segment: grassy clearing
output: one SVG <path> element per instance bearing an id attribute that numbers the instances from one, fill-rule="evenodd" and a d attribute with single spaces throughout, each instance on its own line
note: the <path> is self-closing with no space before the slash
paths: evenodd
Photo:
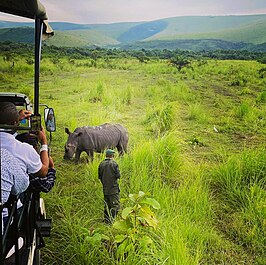
<path id="1" fill-rule="evenodd" d="M 184 69 L 179 72 L 164 61 L 154 61 L 144 64 L 132 59 L 105 61 L 98 60 L 96 66 L 92 66 L 90 60 L 79 60 L 71 61 L 66 58 L 58 61 L 44 57 L 42 64 L 41 91 L 41 102 L 54 107 L 57 123 L 57 132 L 53 134 L 52 153 L 58 172 L 56 187 L 45 198 L 48 215 L 53 218 L 53 226 L 52 237 L 46 240 L 48 246 L 43 252 L 44 264 L 207 264 L 265 264 L 264 254 L 265 250 L 265 131 L 265 78 L 260 78 L 260 71 L 263 67 L 259 63 L 244 61 L 208 61 L 203 64 L 193 61 L 193 68 Z M 142 228 L 138 230 L 138 235 L 149 236 L 154 241 L 145 248 L 136 242 L 123 258 L 117 254 L 118 245 L 114 243 L 119 230 L 102 223 L 103 202 L 101 185 L 97 178 L 97 168 L 104 155 L 97 154 L 94 161 L 88 165 L 84 154 L 80 164 L 68 163 L 62 160 L 66 140 L 65 127 L 74 130 L 77 126 L 98 125 L 107 122 L 122 123 L 129 131 L 129 153 L 122 158 L 117 158 L 122 173 L 121 184 L 121 196 L 125 198 L 131 193 L 146 192 L 160 203 L 161 208 L 154 211 L 159 223 L 156 229 Z M 10 90 L 24 92 L 30 91 L 30 72 L 25 61 L 19 61 L 19 71 L 13 71 L 7 62 L 1 62 L 1 91 Z M 25 74 L 23 78 L 19 77 L 20 70 Z M 122 209 L 128 207 L 127 203 L 123 202 Z"/>

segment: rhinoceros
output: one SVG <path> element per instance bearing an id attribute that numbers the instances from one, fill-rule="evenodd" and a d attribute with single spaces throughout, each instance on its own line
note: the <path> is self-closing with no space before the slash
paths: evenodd
<path id="1" fill-rule="evenodd" d="M 89 126 L 79 127 L 75 129 L 73 133 L 70 132 L 68 128 L 65 128 L 65 132 L 68 134 L 68 138 L 67 142 L 65 146 L 65 150 L 64 159 L 72 159 L 75 154 L 75 162 L 79 162 L 78 161 L 82 152 L 85 151 L 89 157 L 92 162 L 93 158 L 93 152 L 102 153 L 106 148 L 117 148 L 119 155 L 123 155 L 127 151 L 128 137 L 128 133 L 126 129 L 120 124 L 112 124 L 106 123 L 98 126 Z"/>

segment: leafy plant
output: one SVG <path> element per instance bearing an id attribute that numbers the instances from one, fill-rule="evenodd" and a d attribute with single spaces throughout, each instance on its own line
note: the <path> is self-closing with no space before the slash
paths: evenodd
<path id="1" fill-rule="evenodd" d="M 123 260 L 126 259 L 128 252 L 134 251 L 135 252 L 143 251 L 145 252 L 149 250 L 149 246 L 151 248 L 153 244 L 153 238 L 149 235 L 150 229 L 157 229 L 158 221 L 150 207 L 156 209 L 160 209 L 160 204 L 156 200 L 148 196 L 140 190 L 138 194 L 130 194 L 128 200 L 132 205 L 125 208 L 122 212 L 121 216 L 121 220 L 117 220 L 112 226 L 119 232 L 115 237 L 115 243 L 117 246 L 117 257 Z"/>

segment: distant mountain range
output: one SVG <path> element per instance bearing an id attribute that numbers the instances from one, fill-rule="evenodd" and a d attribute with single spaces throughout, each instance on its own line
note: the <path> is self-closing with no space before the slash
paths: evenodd
<path id="1" fill-rule="evenodd" d="M 49 22 L 55 32 L 55 36 L 47 40 L 45 44 L 49 45 L 75 47 L 89 47 L 93 46 L 106 47 L 112 47 L 128 49 L 148 49 L 152 48 L 165 49 L 205 50 L 222 49 L 245 49 L 259 51 L 266 51 L 266 14 L 264 15 L 221 16 L 192 16 L 176 17 L 146 22 L 131 22 L 107 24 L 78 24 L 62 22 Z M 0 41 L 29 42 L 33 42 L 33 23 L 15 22 L 0 21 Z"/>

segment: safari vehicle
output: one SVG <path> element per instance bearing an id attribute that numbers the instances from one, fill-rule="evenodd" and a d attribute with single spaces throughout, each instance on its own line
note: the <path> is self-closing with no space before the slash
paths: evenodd
<path id="1" fill-rule="evenodd" d="M 21 265 L 40 264 L 40 248 L 45 246 L 43 237 L 50 235 L 51 223 L 51 219 L 46 219 L 44 203 L 40 197 L 40 193 L 27 190 L 24 195 L 23 204 L 21 212 L 18 215 L 17 206 L 18 197 L 10 198 L 6 204 L 0 204 L 0 212 L 2 213 L 4 207 L 8 208 L 9 215 L 7 225 L 0 237 L 0 264 L 12 264 Z M 50 142 L 51 140 L 51 133 L 56 129 L 53 109 L 39 103 L 39 79 L 40 67 L 41 45 L 43 38 L 54 34 L 47 22 L 47 17 L 45 7 L 37 0 L 0 0 L 0 12 L 8 13 L 14 15 L 32 19 L 35 21 L 35 41 L 34 88 L 34 101 L 32 105 L 27 95 L 16 93 L 0 93 L 0 102 L 9 101 L 14 103 L 18 109 L 24 109 L 32 111 L 33 114 L 29 120 L 25 120 L 18 126 L 13 126 L 0 124 L 0 130 L 6 130 L 10 129 L 15 130 L 19 133 L 22 131 L 35 131 L 41 128 L 41 116 L 39 112 L 40 107 L 44 108 L 44 122 L 46 126 L 46 130 L 50 132 Z M 6 258 L 10 250 L 14 249 L 14 253 L 10 258 Z M 19 244 L 19 238 L 22 236 L 24 243 L 21 247 Z M 0 228 L 2 232 L 2 222 L 0 222 Z M 53 122 L 52 127 L 50 123 L 51 119 Z M 1 193 L 0 191 L 0 198 L 2 203 Z M 0 168 L 0 176 L 1 174 L 1 166 Z"/>

